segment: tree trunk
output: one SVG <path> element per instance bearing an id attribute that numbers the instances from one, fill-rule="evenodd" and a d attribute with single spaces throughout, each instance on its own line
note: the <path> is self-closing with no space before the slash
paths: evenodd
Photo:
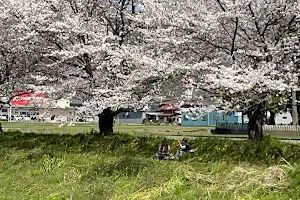
<path id="1" fill-rule="evenodd" d="M 2 125 L 0 121 L 0 133 L 3 133 Z"/>
<path id="2" fill-rule="evenodd" d="M 269 125 L 275 125 L 275 113 L 271 111 L 268 112 L 270 112 Z"/>
<path id="3" fill-rule="evenodd" d="M 248 115 L 249 119 L 248 126 L 248 136 L 249 140 L 253 140 L 260 141 L 263 139 L 263 128 L 262 130 L 263 122 L 263 114 L 261 110 L 262 107 L 260 103 L 255 111 L 251 113 L 249 111 Z"/>
<path id="4" fill-rule="evenodd" d="M 292 120 L 293 120 L 292 122 L 294 126 L 298 125 L 298 118 L 297 105 L 296 100 L 297 102 L 296 97 L 296 91 L 294 90 L 292 90 Z"/>
<path id="5" fill-rule="evenodd" d="M 109 108 L 105 108 L 102 113 L 98 114 L 99 120 L 99 127 L 100 135 L 113 134 L 113 131 L 114 117 L 116 114 Z"/>
<path id="6" fill-rule="evenodd" d="M 132 0 L 132 8 L 131 8 L 132 10 L 132 14 L 135 14 L 135 2 L 136 4 L 135 0 Z"/>
<path id="7" fill-rule="evenodd" d="M 104 109 L 102 113 L 98 114 L 99 120 L 99 134 L 102 135 L 113 134 L 114 117 L 118 114 L 122 112 L 132 112 L 132 109 L 128 108 L 121 108 L 116 110 L 118 111 L 112 111 L 110 107 L 109 107 L 105 109 Z"/>

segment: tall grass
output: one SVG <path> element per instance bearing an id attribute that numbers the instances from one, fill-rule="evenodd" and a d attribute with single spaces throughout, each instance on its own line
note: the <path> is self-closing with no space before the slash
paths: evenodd
<path id="1" fill-rule="evenodd" d="M 282 143 L 269 137 L 261 143 L 256 143 L 248 141 L 240 141 L 200 138 L 192 141 L 192 147 L 198 149 L 194 155 L 186 155 L 179 160 L 156 160 L 152 158 L 161 140 L 161 137 L 136 137 L 124 134 L 117 134 L 109 136 L 97 137 L 86 134 L 70 135 L 48 134 L 26 134 L 18 132 L 8 132 L 0 136 L 0 199 L 109 199 L 118 200 L 129 199 L 230 199 L 297 199 L 300 194 L 300 169 L 298 160 L 300 147 L 292 144 Z M 171 140 L 172 152 L 176 151 L 178 142 Z"/>

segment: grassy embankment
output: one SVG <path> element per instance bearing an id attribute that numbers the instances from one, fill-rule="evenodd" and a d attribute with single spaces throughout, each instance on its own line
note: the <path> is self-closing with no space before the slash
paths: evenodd
<path id="1" fill-rule="evenodd" d="M 216 138 L 199 138 L 192 141 L 192 146 L 199 149 L 193 157 L 187 156 L 175 161 L 168 160 L 164 161 L 153 160 L 152 156 L 156 151 L 161 138 L 157 137 L 135 137 L 131 135 L 117 134 L 113 136 L 98 137 L 88 134 L 26 134 L 18 132 L 11 132 L 0 135 L 0 199 L 118 199 L 122 200 L 143 199 L 245 199 L 300 199 L 300 169 L 299 164 L 300 146 L 277 141 L 267 137 L 265 141 L 258 143 L 246 141 L 223 140 Z M 177 149 L 177 141 L 171 141 L 172 153 Z"/>

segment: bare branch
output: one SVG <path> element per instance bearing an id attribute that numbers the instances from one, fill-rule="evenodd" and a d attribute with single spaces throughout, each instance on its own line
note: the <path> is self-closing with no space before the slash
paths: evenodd
<path id="1" fill-rule="evenodd" d="M 237 33 L 238 27 L 238 19 L 236 16 L 235 25 L 234 35 L 233 36 L 231 49 L 230 54 L 233 55 L 235 45 L 235 41 Z"/>
<path id="2" fill-rule="evenodd" d="M 259 35 L 260 37 L 261 35 L 261 31 L 257 20 L 254 12 L 252 9 L 251 5 L 251 1 L 248 5 L 249 9 L 250 12 L 255 24 L 256 29 Z"/>
<path id="3" fill-rule="evenodd" d="M 232 52 L 231 51 L 231 50 L 227 48 L 213 43 L 203 38 L 197 37 L 197 39 L 206 43 L 216 48 L 221 49 L 227 52 L 228 53 Z"/>
<path id="4" fill-rule="evenodd" d="M 223 12 L 224 11 L 225 12 L 226 11 L 224 6 L 223 5 L 220 0 L 216 0 Z"/>

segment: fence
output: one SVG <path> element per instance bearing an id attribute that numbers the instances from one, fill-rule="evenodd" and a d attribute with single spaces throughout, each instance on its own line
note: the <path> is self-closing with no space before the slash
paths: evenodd
<path id="1" fill-rule="evenodd" d="M 216 125 L 216 132 L 219 133 L 243 133 L 247 132 L 248 126 L 247 124 L 241 125 L 243 124 L 237 123 L 230 123 L 218 122 Z M 271 131 L 277 132 L 275 131 L 282 132 L 280 131 L 289 132 L 300 132 L 300 126 L 284 125 L 263 125 L 263 131 L 264 131 L 273 132 Z"/>
<path id="2" fill-rule="evenodd" d="M 264 131 L 280 131 L 291 132 L 295 131 L 298 132 L 300 131 L 300 127 L 299 125 L 295 126 L 289 125 L 264 125 L 263 128 Z"/>

